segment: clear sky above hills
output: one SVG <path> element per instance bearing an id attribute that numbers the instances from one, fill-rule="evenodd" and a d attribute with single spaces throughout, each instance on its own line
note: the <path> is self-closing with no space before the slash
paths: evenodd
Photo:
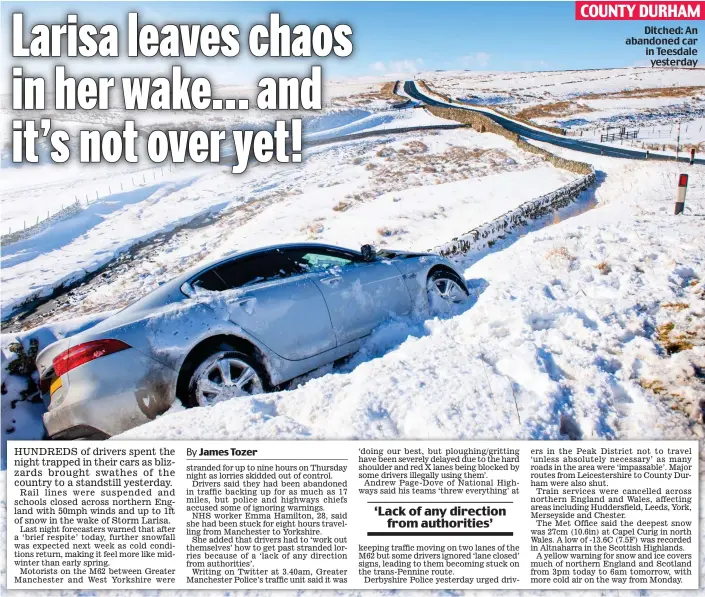
<path id="1" fill-rule="evenodd" d="M 574 2 L 266 2 L 100 2 L 2 3 L 2 38 L 9 39 L 12 13 L 21 10 L 25 15 L 25 30 L 33 23 L 62 23 L 67 13 L 78 13 L 80 22 L 125 24 L 127 11 L 138 10 L 141 21 L 157 24 L 174 23 L 236 23 L 241 29 L 241 43 L 246 42 L 245 33 L 253 23 L 266 23 L 269 12 L 280 11 L 283 21 L 291 24 L 306 23 L 311 25 L 347 23 L 353 27 L 354 54 L 348 58 L 330 58 L 326 60 L 253 59 L 245 50 L 235 58 L 181 59 L 180 63 L 200 74 L 204 69 L 215 78 L 215 83 L 251 83 L 257 76 L 303 70 L 310 62 L 323 63 L 327 78 L 415 72 L 429 70 L 562 70 L 630 66 L 645 63 L 643 47 L 625 45 L 625 38 L 644 34 L 645 25 L 679 24 L 636 21 L 587 22 L 574 20 Z M 159 60 L 131 60 L 121 57 L 112 61 L 104 59 L 99 69 L 117 74 L 134 70 L 154 73 L 168 61 L 158 66 Z M 23 65 L 42 70 L 54 59 L 33 59 Z M 75 68 L 96 71 L 97 63 L 78 61 Z M 3 58 L 8 59 L 6 43 Z"/>

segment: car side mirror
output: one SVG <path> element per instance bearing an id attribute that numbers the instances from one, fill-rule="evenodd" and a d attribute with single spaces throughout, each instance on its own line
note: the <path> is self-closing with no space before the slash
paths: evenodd
<path id="1" fill-rule="evenodd" d="M 362 257 L 365 262 L 371 262 L 376 260 L 377 256 L 377 251 L 374 246 L 369 244 L 364 244 L 361 248 Z"/>

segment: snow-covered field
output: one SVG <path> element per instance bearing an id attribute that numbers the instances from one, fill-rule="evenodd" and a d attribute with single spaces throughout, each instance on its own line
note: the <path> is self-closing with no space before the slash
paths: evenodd
<path id="1" fill-rule="evenodd" d="M 362 243 L 392 244 L 424 250 L 512 207 L 567 182 L 573 176 L 521 151 L 504 138 L 459 129 L 386 136 L 363 141 L 340 143 L 310 149 L 303 166 L 256 166 L 237 178 L 222 169 L 186 167 L 165 174 L 166 182 L 149 182 L 134 191 L 118 193 L 90 204 L 80 213 L 24 241 L 5 246 L 2 254 L 3 316 L 31 297 L 50 294 L 58 285 L 75 280 L 111 261 L 117 254 L 158 233 L 170 230 L 207 213 L 229 213 L 205 229 L 201 228 L 178 247 L 169 246 L 169 253 L 163 261 L 158 253 L 153 255 L 149 271 L 141 273 L 137 282 L 141 293 L 203 258 L 271 242 L 316 239 L 358 248 Z M 402 122 L 447 122 L 418 110 L 411 110 L 408 118 L 396 118 Z M 123 294 L 113 283 L 105 287 L 112 300 Z M 36 203 L 41 202 L 45 192 L 35 186 Z M 450 185 L 466 181 L 459 193 Z"/>
<path id="2" fill-rule="evenodd" d="M 459 97 L 482 94 L 501 93 L 524 96 L 536 99 L 544 97 L 554 99 L 566 99 L 581 95 L 617 93 L 629 90 L 705 85 L 705 69 L 678 69 L 630 67 L 615 69 L 572 71 L 508 72 L 439 71 L 419 74 L 419 78 L 426 80 L 441 91 Z"/>
<path id="3" fill-rule="evenodd" d="M 564 220 L 495 245 L 486 256 L 469 258 L 465 274 L 475 295 L 463 312 L 453 318 L 422 321 L 395 320 L 377 331 L 363 350 L 346 368 L 319 377 L 294 390 L 171 415 L 125 434 L 131 438 L 319 437 L 324 438 L 516 438 L 646 439 L 702 437 L 703 372 L 705 367 L 705 239 L 702 233 L 705 216 L 698 206 L 705 206 L 705 172 L 693 172 L 692 208 L 683 218 L 671 215 L 675 179 L 683 166 L 606 161 L 597 167 L 607 174 L 596 192 L 597 207 Z M 668 329 L 668 341 L 684 340 L 683 348 L 669 356 L 656 336 Z"/>
<path id="4" fill-rule="evenodd" d="M 460 101 L 494 106 L 510 113 L 526 117 L 539 124 L 562 127 L 572 134 L 582 134 L 590 140 L 624 125 L 629 130 L 640 130 L 635 146 L 675 145 L 677 141 L 677 122 L 682 122 L 680 143 L 698 146 L 705 141 L 705 69 L 667 69 L 631 67 L 623 69 L 522 73 L 467 72 L 463 71 L 424 73 L 419 76 L 429 82 L 433 88 Z"/>

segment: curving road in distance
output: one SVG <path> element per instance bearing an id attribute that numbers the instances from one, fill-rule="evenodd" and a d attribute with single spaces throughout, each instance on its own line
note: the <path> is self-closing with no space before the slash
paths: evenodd
<path id="1" fill-rule="evenodd" d="M 619 158 L 646 160 L 646 152 L 634 149 L 627 149 L 583 141 L 578 138 L 572 138 L 542 130 L 501 115 L 490 109 L 479 107 L 446 102 L 439 97 L 433 97 L 422 91 L 414 81 L 405 81 L 403 85 L 404 92 L 410 97 L 428 105 L 446 108 L 450 107 L 480 113 L 501 125 L 506 129 L 528 139 L 545 142 L 558 146 L 582 152 Z M 675 160 L 674 156 L 653 153 L 649 153 L 648 160 Z M 689 155 L 679 156 L 678 161 L 688 163 Z M 705 159 L 696 159 L 695 164 L 705 164 Z"/>

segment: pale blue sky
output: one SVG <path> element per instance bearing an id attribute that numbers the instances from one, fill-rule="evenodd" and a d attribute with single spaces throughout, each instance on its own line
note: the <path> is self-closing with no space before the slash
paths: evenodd
<path id="1" fill-rule="evenodd" d="M 322 61 L 328 79 L 402 71 L 466 69 L 495 70 L 557 70 L 629 66 L 644 62 L 644 47 L 625 46 L 625 37 L 643 34 L 644 25 L 660 25 L 656 22 L 624 21 L 599 22 L 575 21 L 573 2 L 226 2 L 78 2 L 18 3 L 5 1 L 2 7 L 2 36 L 6 41 L 4 59 L 8 58 L 11 12 L 24 11 L 26 22 L 62 22 L 68 12 L 76 12 L 84 22 L 125 24 L 127 11 L 138 10 L 141 21 L 155 23 L 236 23 L 241 29 L 241 44 L 245 47 L 245 33 L 253 23 L 265 22 L 270 11 L 279 11 L 286 23 L 329 24 L 347 23 L 353 27 L 354 54 L 348 58 L 332 58 Z M 179 63 L 197 73 L 206 68 L 215 79 L 213 83 L 248 83 L 263 73 L 287 72 L 303 68 L 307 61 L 285 59 L 271 60 L 253 60 L 244 49 L 238 57 L 211 59 L 179 59 Z M 80 61 L 74 64 L 77 70 L 98 68 L 118 73 L 127 65 L 122 57 L 114 63 Z M 153 72 L 159 62 L 140 60 L 139 69 Z M 42 69 L 50 59 L 34 59 L 27 66 Z M 129 61 L 129 70 L 138 66 L 135 61 Z"/>

